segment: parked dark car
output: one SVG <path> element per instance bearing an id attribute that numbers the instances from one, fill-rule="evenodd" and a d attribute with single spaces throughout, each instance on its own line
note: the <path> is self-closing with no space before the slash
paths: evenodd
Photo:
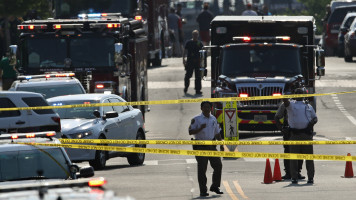
<path id="1" fill-rule="evenodd" d="M 344 19 L 340 27 L 339 33 L 338 36 L 338 48 L 337 53 L 339 57 L 343 57 L 344 55 L 344 36 L 349 30 L 350 26 L 354 20 L 354 19 L 356 16 L 356 12 L 350 12 L 352 13 L 347 13 L 347 14 Z"/>
<path id="2" fill-rule="evenodd" d="M 353 56 L 356 56 L 356 22 L 355 18 L 352 24 L 351 23 L 350 29 L 345 35 L 344 44 L 344 50 L 345 48 L 344 55 L 345 53 L 344 60 L 347 62 L 351 62 Z"/>
<path id="3" fill-rule="evenodd" d="M 338 41 L 338 35 L 341 24 L 343 20 L 348 12 L 356 12 L 356 6 L 342 6 L 335 8 L 335 9 L 331 14 L 327 23 L 326 28 L 326 32 L 325 34 L 323 43 L 325 52 L 327 56 L 332 56 L 336 54 L 337 53 Z"/>

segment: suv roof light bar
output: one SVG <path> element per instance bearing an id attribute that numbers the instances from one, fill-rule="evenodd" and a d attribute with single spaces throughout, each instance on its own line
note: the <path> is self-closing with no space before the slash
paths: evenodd
<path id="1" fill-rule="evenodd" d="M 237 37 L 233 37 L 233 41 L 241 41 L 241 40 L 246 42 L 253 41 L 262 41 L 260 40 L 265 41 L 272 41 L 276 40 L 283 41 L 290 41 L 290 36 L 275 36 L 271 37 L 265 36 L 254 37 L 244 36 L 235 36 Z"/>
<path id="2" fill-rule="evenodd" d="M 54 73 L 52 74 L 38 75 L 22 76 L 18 76 L 17 80 L 27 80 L 34 79 L 47 78 L 45 79 L 50 78 L 67 77 L 75 77 L 75 73 Z"/>
<path id="3" fill-rule="evenodd" d="M 26 133 L 15 133 L 7 134 L 7 133 L 0 135 L 0 140 L 16 139 L 25 138 L 46 138 L 56 136 L 56 132 L 52 131 L 48 131 L 50 132 L 44 132 Z"/>

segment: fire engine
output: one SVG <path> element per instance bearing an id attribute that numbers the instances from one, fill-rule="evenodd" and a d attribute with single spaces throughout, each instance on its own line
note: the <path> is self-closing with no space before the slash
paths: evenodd
<path id="1" fill-rule="evenodd" d="M 74 72 L 76 76 L 80 81 L 87 92 L 101 92 L 118 94 L 128 101 L 144 101 L 148 100 L 147 89 L 147 38 L 141 21 L 122 17 L 120 13 L 97 13 L 93 14 L 79 14 L 77 19 L 53 19 L 24 21 L 22 24 L 18 25 L 18 29 L 21 33 L 19 42 L 17 48 L 18 55 L 16 59 L 20 62 L 19 71 L 25 75 L 33 75 L 51 72 Z M 141 109 L 144 114 L 147 108 L 142 106 Z"/>
<path id="2" fill-rule="evenodd" d="M 78 14 L 98 13 L 104 12 L 109 13 L 121 13 L 123 17 L 139 20 L 143 22 L 143 26 L 146 32 L 148 39 L 148 60 L 147 65 L 160 66 L 163 57 L 170 57 L 172 50 L 172 44 L 170 43 L 167 22 L 169 0 L 112 0 L 103 2 L 99 0 L 86 0 L 84 4 L 82 0 L 52 0 L 54 15 L 55 18 L 60 19 L 70 18 L 74 17 Z"/>
<path id="3" fill-rule="evenodd" d="M 324 62 L 324 51 L 314 44 L 314 33 L 315 29 L 314 18 L 310 16 L 218 16 L 213 19 L 211 26 L 211 98 L 234 97 L 277 96 L 292 93 L 292 84 L 297 79 L 303 76 L 304 84 L 309 94 L 314 94 L 316 90 L 315 86 L 316 76 L 323 76 L 325 73 Z M 276 130 L 274 116 L 281 100 L 277 99 L 272 99 L 268 100 L 244 101 L 236 102 L 238 117 L 238 123 L 239 130 L 256 131 L 272 131 Z M 219 102 L 214 104 L 214 113 L 220 123 L 222 122 L 223 103 Z M 206 65 L 206 52 L 201 52 L 202 59 L 201 66 Z M 316 109 L 316 101 L 315 97 L 308 98 L 311 105 Z"/>

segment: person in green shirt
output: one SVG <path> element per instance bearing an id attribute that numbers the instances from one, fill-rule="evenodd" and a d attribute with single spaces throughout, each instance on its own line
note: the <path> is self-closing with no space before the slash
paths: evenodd
<path id="1" fill-rule="evenodd" d="M 18 72 L 16 68 L 16 65 L 10 65 L 9 55 L 11 54 L 7 53 L 6 52 L 6 56 L 3 57 L 0 62 L 0 69 L 2 72 L 2 90 L 8 90 L 11 86 L 13 82 L 17 79 L 17 76 Z"/>

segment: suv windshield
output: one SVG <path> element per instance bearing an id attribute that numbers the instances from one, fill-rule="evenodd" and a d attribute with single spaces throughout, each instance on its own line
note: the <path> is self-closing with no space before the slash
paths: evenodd
<path id="1" fill-rule="evenodd" d="M 137 6 L 137 1 L 131 0 L 99 0 L 101 1 L 95 0 L 55 0 L 54 6 L 55 10 L 55 18 L 75 18 L 78 14 L 87 13 L 120 13 L 124 15 L 131 15 L 136 10 Z"/>
<path id="2" fill-rule="evenodd" d="M 106 67 L 114 67 L 114 38 L 110 37 L 80 36 L 82 37 L 58 38 L 29 38 L 24 45 L 24 65 L 28 64 L 28 68 L 37 68 L 41 71 L 41 68 L 63 68 L 65 58 L 69 58 L 72 60 L 71 67 L 93 67 L 97 68 Z"/>
<path id="3" fill-rule="evenodd" d="M 66 179 L 70 178 L 70 175 L 68 163 L 67 163 L 63 153 L 60 148 L 51 148 L 41 149 L 39 148 L 30 150 L 1 152 L 0 157 L 0 181 L 5 181 L 35 179 L 41 178 L 58 179 Z"/>
<path id="4" fill-rule="evenodd" d="M 73 108 L 68 108 L 54 109 L 59 115 L 61 119 L 94 119 L 96 118 L 93 113 L 96 109 L 97 110 L 99 111 L 99 107 L 77 107 Z M 72 101 L 64 101 L 50 102 L 51 105 L 54 106 L 70 105 L 81 104 L 87 104 L 100 103 L 99 101 L 89 100 L 88 101 L 82 100 L 74 100 Z"/>
<path id="5" fill-rule="evenodd" d="M 43 95 L 46 99 L 49 98 L 57 96 L 67 95 L 76 94 L 84 94 L 84 92 L 80 86 L 79 84 L 75 84 L 55 85 L 46 85 L 44 81 L 44 85 L 42 86 L 34 86 L 30 87 L 27 85 L 25 86 L 21 86 L 21 85 L 16 89 L 19 91 L 26 91 L 39 93 Z"/>
<path id="6" fill-rule="evenodd" d="M 224 47 L 222 54 L 222 61 L 221 66 L 222 74 L 228 76 L 250 76 L 254 77 L 261 76 L 265 77 L 282 76 L 292 76 L 297 75 L 302 73 L 301 70 L 299 48 L 287 46 L 267 46 L 269 47 L 261 46 L 240 45 L 236 46 Z"/>

